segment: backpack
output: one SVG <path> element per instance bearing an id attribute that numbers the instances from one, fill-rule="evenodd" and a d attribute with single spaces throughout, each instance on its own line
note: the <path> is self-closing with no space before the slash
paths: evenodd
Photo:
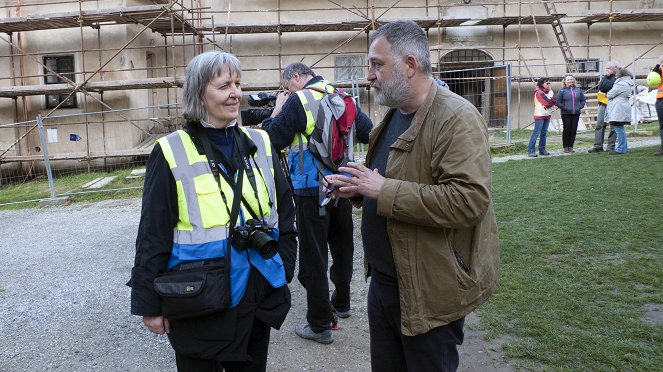
<path id="1" fill-rule="evenodd" d="M 338 172 L 338 167 L 346 165 L 348 161 L 354 160 L 353 154 L 354 136 L 354 122 L 357 115 L 357 108 L 353 97 L 339 88 L 334 88 L 333 92 L 329 92 L 325 89 L 320 89 L 316 87 L 306 87 L 308 89 L 323 93 L 323 97 L 319 102 L 317 113 L 315 117 L 315 127 L 308 141 L 308 147 L 313 156 L 320 161 L 329 169 L 334 172 Z"/>

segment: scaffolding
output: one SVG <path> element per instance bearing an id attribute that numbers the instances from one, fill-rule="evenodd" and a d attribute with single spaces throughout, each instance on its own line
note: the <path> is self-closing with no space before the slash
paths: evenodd
<path id="1" fill-rule="evenodd" d="M 438 73 L 457 69 L 461 66 L 484 67 L 511 65 L 519 111 L 521 91 L 529 92 L 533 78 L 546 75 L 557 81 L 570 71 L 582 80 L 593 81 L 600 76 L 601 71 L 579 69 L 579 60 L 588 61 L 592 50 L 608 48 L 607 59 L 612 58 L 614 49 L 652 46 L 647 39 L 639 43 L 614 37 L 613 32 L 621 23 L 663 22 L 663 11 L 656 9 L 653 1 L 608 0 L 484 1 L 478 6 L 468 0 L 462 5 L 452 1 L 412 0 L 311 1 L 307 3 L 273 0 L 267 8 L 263 2 L 249 1 L 239 4 L 230 0 L 219 2 L 200 0 L 157 1 L 131 6 L 98 9 L 106 2 L 86 0 L 15 0 L 0 8 L 7 16 L 0 19 L 0 37 L 6 53 L 0 56 L 0 99 L 12 99 L 12 118 L 5 117 L 7 124 L 0 124 L 0 166 L 11 163 L 35 162 L 42 154 L 35 152 L 35 118 L 37 113 L 43 114 L 45 125 L 57 126 L 68 120 L 84 130 L 85 151 L 51 151 L 51 159 L 83 161 L 89 171 L 101 158 L 108 167 L 107 159 L 146 155 L 154 139 L 180 126 L 179 105 L 184 69 L 189 59 L 206 49 L 217 49 L 234 52 L 244 63 L 244 74 L 257 76 L 242 85 L 245 92 L 277 90 L 280 85 L 280 73 L 287 61 L 306 59 L 306 63 L 330 76 L 338 67 L 332 57 L 349 55 L 366 56 L 369 33 L 384 23 L 399 18 L 412 19 L 429 33 L 434 70 Z M 68 43 L 69 49 L 43 52 L 28 44 L 30 34 L 49 32 L 57 35 L 65 30 L 69 36 L 78 29 L 78 40 Z M 76 71 L 64 73 L 55 70 L 41 59 L 46 54 L 76 54 Z M 134 137 L 122 148 L 109 146 L 110 126 L 120 123 L 126 124 Z M 55 115 L 71 97 L 80 97 L 79 111 L 84 115 Z M 325 51 L 292 47 L 301 40 L 310 40 L 319 47 L 321 38 L 330 38 Z M 564 28 L 585 24 L 587 39 L 579 44 L 577 36 L 569 38 Z M 132 53 L 146 53 L 148 61 L 138 66 L 121 59 Z M 464 58 L 460 51 L 478 48 L 491 59 Z M 361 98 L 375 118 L 381 110 L 372 105 L 370 91 L 363 90 Z M 487 37 L 502 40 L 479 43 L 467 35 L 480 29 Z M 130 91 L 147 91 L 146 105 L 136 106 Z M 44 110 L 44 100 L 36 96 L 59 96 L 59 104 Z M 90 141 L 92 127 L 101 133 L 98 140 Z M 346 66 L 366 70 L 366 61 Z M 361 88 L 369 85 L 363 74 L 357 83 Z M 599 37 L 593 37 L 592 30 L 598 27 Z M 49 77 L 58 81 L 46 84 Z M 110 39 L 101 35 L 110 32 Z M 494 28 L 501 27 L 501 34 Z"/>

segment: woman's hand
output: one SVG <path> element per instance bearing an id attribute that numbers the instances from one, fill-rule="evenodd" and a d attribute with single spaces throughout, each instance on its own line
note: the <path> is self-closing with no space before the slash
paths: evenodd
<path id="1" fill-rule="evenodd" d="M 143 321 L 144 323 L 150 331 L 156 334 L 161 335 L 165 333 L 170 333 L 170 324 L 168 319 L 163 316 L 144 316 Z"/>

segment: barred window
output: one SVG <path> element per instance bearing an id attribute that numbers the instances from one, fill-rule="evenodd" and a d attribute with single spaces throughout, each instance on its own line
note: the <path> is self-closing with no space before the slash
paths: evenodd
<path id="1" fill-rule="evenodd" d="M 342 81 L 357 80 L 365 78 L 364 67 L 364 57 L 360 55 L 353 55 L 351 56 L 335 56 L 335 81 Z"/>
<path id="2" fill-rule="evenodd" d="M 66 81 L 61 78 L 47 69 L 49 69 L 61 74 L 72 81 L 75 81 L 75 63 L 73 55 L 68 55 L 64 56 L 47 56 L 43 57 L 43 64 L 49 68 L 44 68 L 44 79 L 45 84 L 57 84 L 66 83 Z M 63 101 L 65 102 L 59 107 L 68 108 L 75 108 L 77 104 L 76 101 L 76 95 L 72 94 L 70 97 L 68 93 L 64 94 L 46 95 L 46 108 L 52 108 L 56 107 Z"/>

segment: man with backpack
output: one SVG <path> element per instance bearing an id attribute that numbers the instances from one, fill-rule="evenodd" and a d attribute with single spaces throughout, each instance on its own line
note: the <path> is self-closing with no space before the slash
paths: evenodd
<path id="1" fill-rule="evenodd" d="M 320 76 L 316 76 L 311 68 L 300 62 L 289 64 L 282 73 L 282 84 L 287 91 L 279 94 L 271 117 L 263 121 L 262 128 L 268 133 L 275 148 L 279 151 L 289 147 L 288 163 L 297 210 L 297 226 L 299 233 L 299 266 L 298 279 L 307 292 L 307 323 L 297 326 L 295 331 L 298 336 L 324 344 L 333 343 L 332 327 L 338 317 L 345 318 L 350 316 L 350 284 L 353 268 L 353 236 L 352 207 L 346 199 L 321 206 L 325 196 L 321 186 L 323 177 L 330 175 L 333 170 L 322 162 L 320 156 L 316 157 L 309 147 L 316 125 L 320 126 L 319 118 L 327 109 L 320 104 L 327 95 L 339 92 Z M 373 125 L 369 118 L 351 102 L 345 111 L 356 109 L 353 128 L 346 135 L 346 139 L 354 134 L 359 142 L 366 143 Z M 327 243 L 331 252 L 332 262 L 330 277 L 335 287 L 330 300 L 327 273 L 328 262 Z M 345 150 L 352 155 L 351 145 Z"/>

